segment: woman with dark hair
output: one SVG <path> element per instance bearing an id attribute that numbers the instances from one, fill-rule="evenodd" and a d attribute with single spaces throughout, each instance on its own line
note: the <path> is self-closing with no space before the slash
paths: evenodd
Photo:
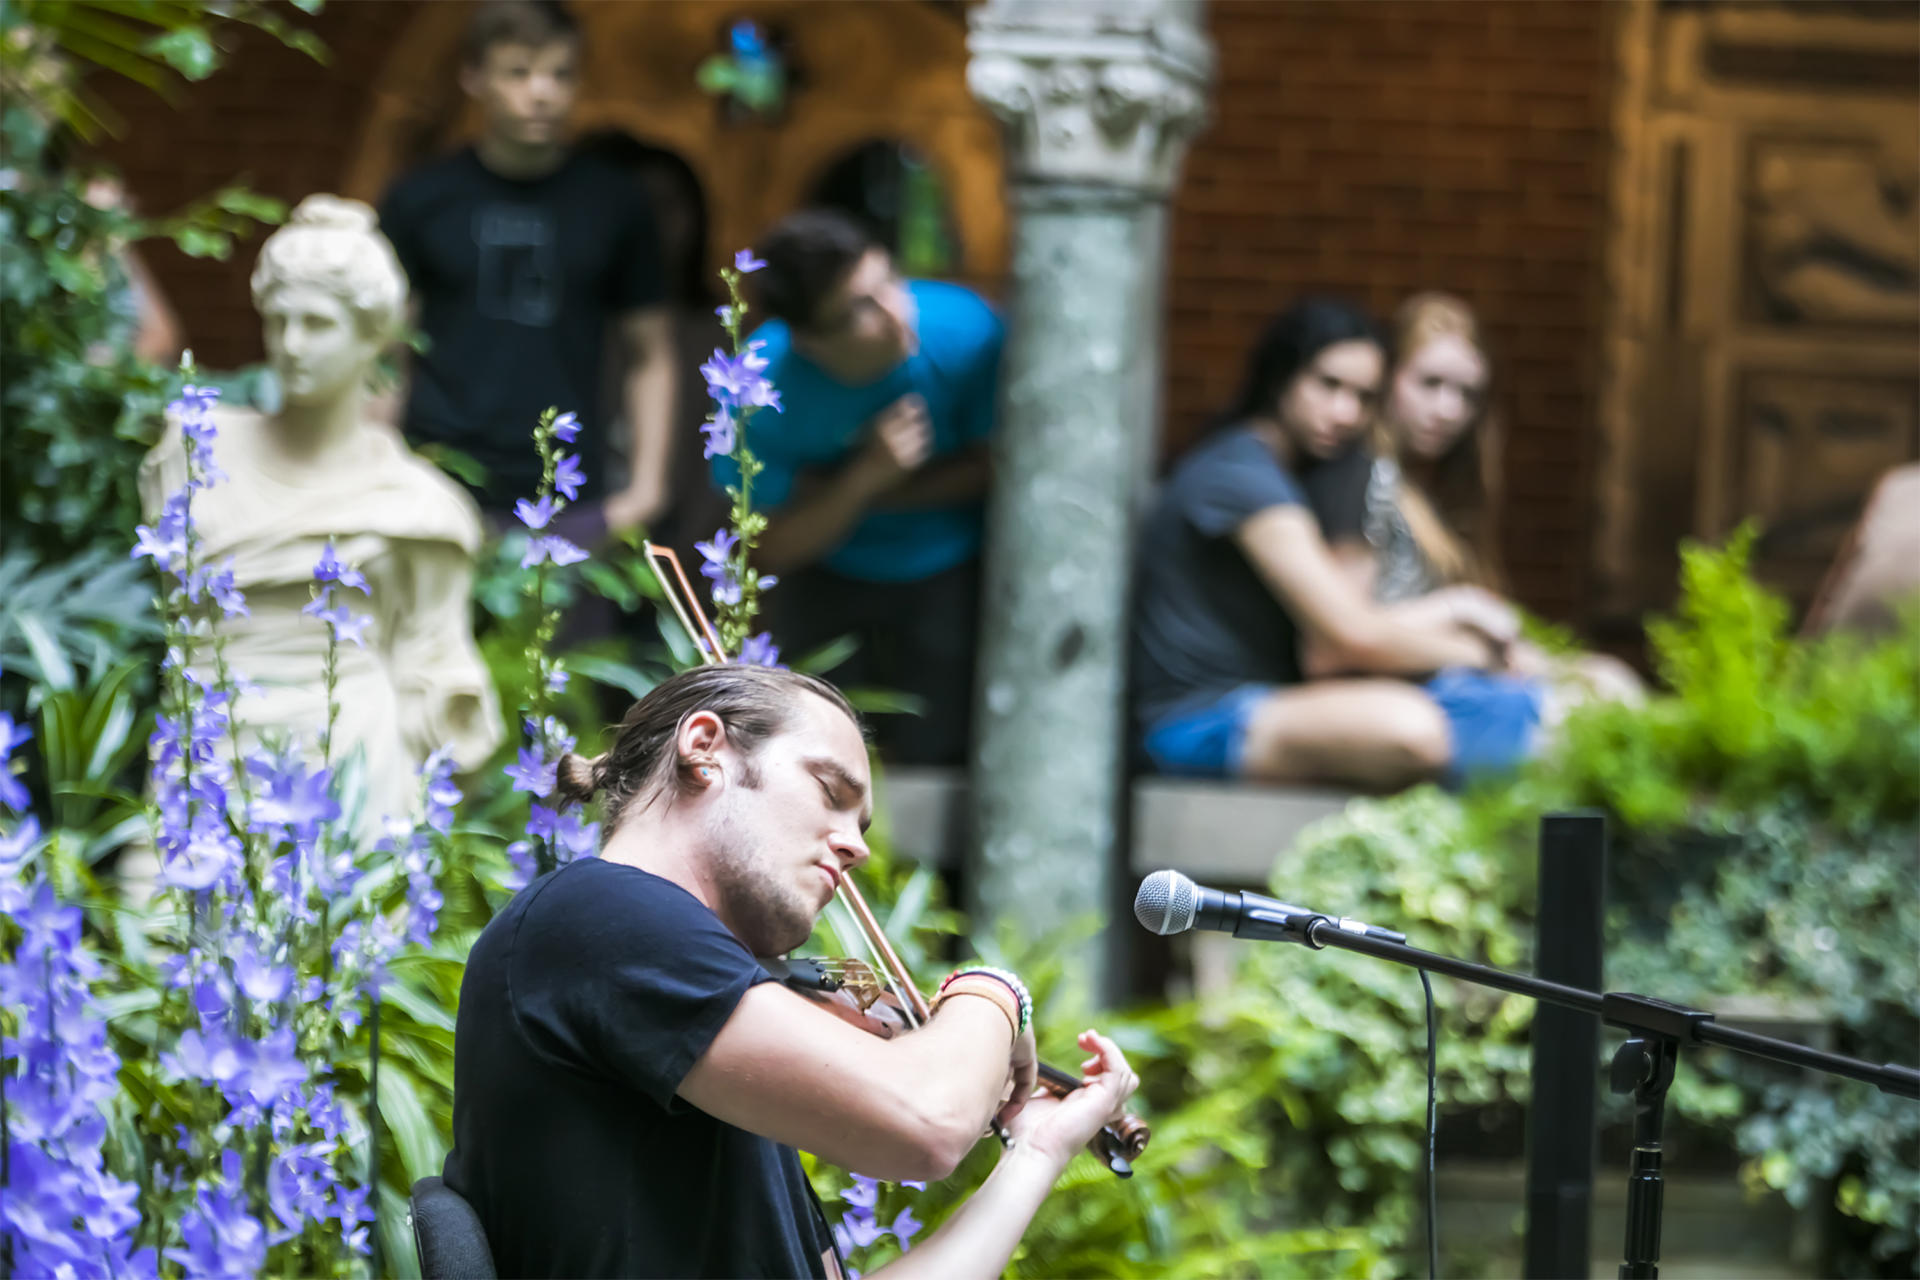
<path id="1" fill-rule="evenodd" d="M 1372 320 L 1343 301 L 1310 298 L 1274 319 L 1251 354 L 1242 392 L 1203 442 L 1176 465 L 1147 519 L 1139 572 L 1134 643 L 1136 725 L 1143 754 L 1162 772 L 1395 788 L 1476 763 L 1462 759 L 1443 701 L 1406 678 L 1447 670 L 1500 668 L 1504 646 L 1468 627 L 1415 625 L 1369 599 L 1329 546 L 1360 540 L 1368 459 L 1359 446 L 1386 373 L 1386 345 Z"/>

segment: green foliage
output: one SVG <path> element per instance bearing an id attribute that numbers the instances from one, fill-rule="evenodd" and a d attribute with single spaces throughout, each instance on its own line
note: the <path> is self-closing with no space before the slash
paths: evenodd
<path id="1" fill-rule="evenodd" d="M 80 672 L 101 672 L 131 650 L 147 648 L 161 633 L 152 608 L 152 589 L 142 568 L 121 552 L 100 546 L 62 564 L 40 568 L 26 549 L 12 549 L 0 554 L 0 669 L 59 690 L 73 687 Z"/>
<path id="2" fill-rule="evenodd" d="M 39 113 L 90 141 L 102 132 L 119 133 L 126 123 L 90 91 L 75 69 L 103 72 L 130 80 L 170 99 L 183 82 L 204 80 L 224 62 L 221 25 L 251 26 L 320 61 L 327 59 L 324 45 L 262 0 L 223 0 L 217 5 L 198 0 L 0 0 L 0 84 L 12 95 L 31 96 Z M 293 7 L 307 15 L 318 12 L 322 0 L 291 0 Z"/>
<path id="3" fill-rule="evenodd" d="M 1525 970 L 1533 931 L 1535 836 L 1539 814 L 1596 805 L 1611 815 L 1607 986 L 1712 1008 L 1757 999 L 1830 1019 L 1837 1050 L 1876 1061 L 1911 1061 L 1920 1036 L 1920 661 L 1920 624 L 1877 644 L 1844 637 L 1806 641 L 1788 635 L 1786 607 L 1747 574 L 1748 535 L 1721 549 L 1687 547 L 1679 612 L 1649 628 L 1668 691 L 1639 706 L 1597 706 L 1575 713 L 1556 749 L 1520 774 L 1458 799 L 1427 788 L 1383 801 L 1361 801 L 1307 833 L 1281 866 L 1275 890 L 1402 927 L 1417 946 Z M 1279 1103 L 1278 1182 L 1303 1221 L 1362 1227 L 1379 1250 L 1412 1247 L 1424 1102 L 1420 1000 L 1416 977 L 1397 967 L 1268 948 L 1237 949 L 1223 1030 L 1195 1047 L 1193 1090 L 1257 1078 Z M 1851 1224 L 1827 1266 L 1847 1274 L 1909 1265 L 1920 1242 L 1920 1115 L 1909 1101 L 1714 1050 L 1686 1054 L 1670 1100 L 1672 1114 L 1745 1154 L 1748 1184 L 1781 1190 L 1794 1205 L 1825 1199 Z M 1440 1096 L 1449 1110 L 1526 1097 L 1528 1002 L 1440 983 Z"/>
<path id="4" fill-rule="evenodd" d="M 61 563 L 100 546 L 124 556 L 124 538 L 138 514 L 137 471 L 177 383 L 172 373 L 141 360 L 131 348 L 140 318 L 124 255 L 140 240 L 164 236 L 189 255 L 226 257 L 237 238 L 282 218 L 281 204 L 233 185 L 166 217 L 143 219 L 89 190 L 104 173 L 64 159 L 65 130 L 87 138 L 117 123 L 77 84 L 74 63 L 89 64 L 159 90 L 178 81 L 178 67 L 209 73 L 218 62 L 217 32 L 225 21 L 259 26 L 312 53 L 311 40 L 262 5 L 243 2 L 216 8 L 167 0 L 126 0 L 112 5 L 63 0 L 0 0 L 0 129 L 10 181 L 0 185 L 0 450 L 9 462 L 0 472 L 0 506 L 8 551 L 33 553 L 42 563 Z"/>
<path id="5" fill-rule="evenodd" d="M 1659 671 L 1673 691 L 1641 708 L 1619 705 L 1595 708 L 1570 720 L 1563 749 L 1513 793 L 1520 806 L 1554 795 L 1572 804 L 1605 806 L 1633 829 L 1664 830 L 1683 825 L 1703 802 L 1730 811 L 1797 802 L 1824 821 L 1858 832 L 1920 812 L 1920 614 L 1909 613 L 1898 639 L 1871 645 L 1844 634 L 1808 641 L 1796 640 L 1788 631 L 1789 607 L 1748 575 L 1752 533 L 1743 530 L 1723 551 L 1697 545 L 1683 548 L 1682 597 L 1677 616 L 1651 623 L 1648 632 Z"/>

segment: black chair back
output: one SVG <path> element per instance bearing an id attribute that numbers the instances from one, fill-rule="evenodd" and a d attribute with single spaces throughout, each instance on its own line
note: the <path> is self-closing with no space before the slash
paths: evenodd
<path id="1" fill-rule="evenodd" d="M 497 1274 L 482 1223 L 470 1203 L 441 1180 L 437 1175 L 416 1181 L 410 1194 L 410 1215 L 416 1251 L 423 1280 L 497 1280 Z"/>

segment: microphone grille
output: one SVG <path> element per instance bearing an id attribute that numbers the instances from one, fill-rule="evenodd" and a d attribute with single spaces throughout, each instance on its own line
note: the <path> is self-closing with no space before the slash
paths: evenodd
<path id="1" fill-rule="evenodd" d="M 1150 874 L 1142 883 L 1137 892 L 1134 907 L 1136 918 L 1143 927 L 1159 935 L 1168 935 L 1183 932 L 1191 928 L 1196 912 L 1196 887 L 1193 881 L 1183 874 L 1172 870 L 1162 870 Z"/>

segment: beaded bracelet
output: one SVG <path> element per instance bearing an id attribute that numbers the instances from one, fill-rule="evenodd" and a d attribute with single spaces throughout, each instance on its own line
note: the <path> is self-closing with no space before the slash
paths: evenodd
<path id="1" fill-rule="evenodd" d="M 1031 997 L 1025 985 L 1018 976 L 1007 970 L 986 966 L 969 966 L 954 970 L 942 983 L 940 990 L 944 991 L 946 986 L 962 976 L 977 975 L 988 977 L 1003 983 L 1014 995 L 1018 1004 L 1019 1018 L 1015 1033 L 1017 1037 L 1025 1032 L 1032 1023 L 1032 1004 Z"/>

